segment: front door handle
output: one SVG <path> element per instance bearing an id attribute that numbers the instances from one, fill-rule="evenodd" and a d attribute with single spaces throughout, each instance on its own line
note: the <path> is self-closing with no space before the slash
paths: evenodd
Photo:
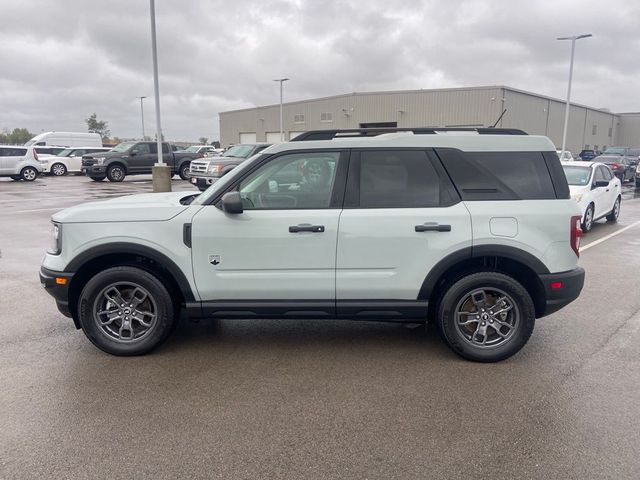
<path id="1" fill-rule="evenodd" d="M 325 231 L 325 227 L 322 225 L 302 224 L 293 226 L 289 226 L 289 232 L 292 233 L 307 232 L 311 232 L 320 233 Z"/>
<path id="2" fill-rule="evenodd" d="M 423 223 L 425 224 L 415 226 L 415 232 L 425 232 L 429 231 L 442 232 L 451 232 L 451 225 L 446 224 L 430 223 Z"/>

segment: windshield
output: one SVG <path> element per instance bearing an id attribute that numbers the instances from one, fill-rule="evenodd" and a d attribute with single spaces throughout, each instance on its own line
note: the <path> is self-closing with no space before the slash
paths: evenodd
<path id="1" fill-rule="evenodd" d="M 70 156 L 71 152 L 75 150 L 73 149 L 66 149 L 62 151 L 56 155 L 62 157 L 66 157 Z"/>
<path id="2" fill-rule="evenodd" d="M 236 145 L 230 148 L 221 155 L 225 157 L 230 157 L 247 158 L 255 146 L 251 145 L 244 145 Z"/>
<path id="3" fill-rule="evenodd" d="M 111 151 L 116 152 L 123 152 L 135 145 L 135 142 L 123 142 L 114 147 Z"/>
<path id="4" fill-rule="evenodd" d="M 219 191 L 225 189 L 228 184 L 233 182 L 236 177 L 253 164 L 256 160 L 262 156 L 262 154 L 258 153 L 249 158 L 219 180 L 192 201 L 192 205 L 203 205 Z"/>
<path id="5" fill-rule="evenodd" d="M 569 185 L 578 186 L 584 186 L 588 184 L 591 171 L 591 167 L 573 166 L 563 166 L 564 171 Z"/>
<path id="6" fill-rule="evenodd" d="M 184 151 L 191 153 L 198 153 L 198 152 L 201 147 L 197 146 L 190 146 Z"/>
<path id="7" fill-rule="evenodd" d="M 625 148 L 621 147 L 609 147 L 611 148 L 607 148 L 604 152 L 604 154 L 623 155 L 624 155 L 625 151 Z"/>

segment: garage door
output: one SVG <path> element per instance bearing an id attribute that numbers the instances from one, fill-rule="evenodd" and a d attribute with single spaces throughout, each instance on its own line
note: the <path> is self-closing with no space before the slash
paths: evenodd
<path id="1" fill-rule="evenodd" d="M 257 139 L 256 134 L 255 132 L 243 132 L 245 133 L 240 133 L 239 140 L 240 138 L 240 143 L 256 143 Z"/>
<path id="2" fill-rule="evenodd" d="M 281 141 L 280 132 L 266 132 L 266 142 L 269 143 L 280 143 Z"/>
<path id="3" fill-rule="evenodd" d="M 291 140 L 297 136 L 306 132 L 298 131 L 290 131 L 289 134 L 289 140 Z"/>

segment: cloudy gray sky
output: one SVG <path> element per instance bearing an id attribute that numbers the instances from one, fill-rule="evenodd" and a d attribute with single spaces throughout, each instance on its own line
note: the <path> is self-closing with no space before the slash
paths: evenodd
<path id="1" fill-rule="evenodd" d="M 556 42 L 555 37 L 590 32 L 595 37 L 578 41 L 572 100 L 579 103 L 621 111 L 640 111 L 640 0 L 470 0 L 462 1 L 420 0 L 156 0 L 162 122 L 166 138 L 177 140 L 194 140 L 202 136 L 218 138 L 218 112 L 278 102 L 278 86 L 272 78 L 291 77 L 285 85 L 285 101 L 361 91 L 491 85 L 506 85 L 561 98 L 566 94 L 570 42 Z M 26 127 L 33 132 L 56 130 L 85 131 L 84 119 L 93 112 L 108 121 L 113 135 L 132 138 L 140 135 L 139 95 L 148 95 L 145 105 L 147 134 L 154 130 L 149 11 L 148 0 L 0 0 L 0 129 Z"/>

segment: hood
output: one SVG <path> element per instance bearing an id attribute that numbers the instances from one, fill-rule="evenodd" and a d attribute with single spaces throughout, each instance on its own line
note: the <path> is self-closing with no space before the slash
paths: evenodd
<path id="1" fill-rule="evenodd" d="M 162 221 L 169 220 L 189 207 L 182 204 L 180 200 L 194 195 L 194 192 L 172 192 L 170 193 L 156 193 L 132 195 L 101 201 L 86 203 L 65 209 L 53 215 L 51 220 L 61 223 L 84 223 Z"/>

